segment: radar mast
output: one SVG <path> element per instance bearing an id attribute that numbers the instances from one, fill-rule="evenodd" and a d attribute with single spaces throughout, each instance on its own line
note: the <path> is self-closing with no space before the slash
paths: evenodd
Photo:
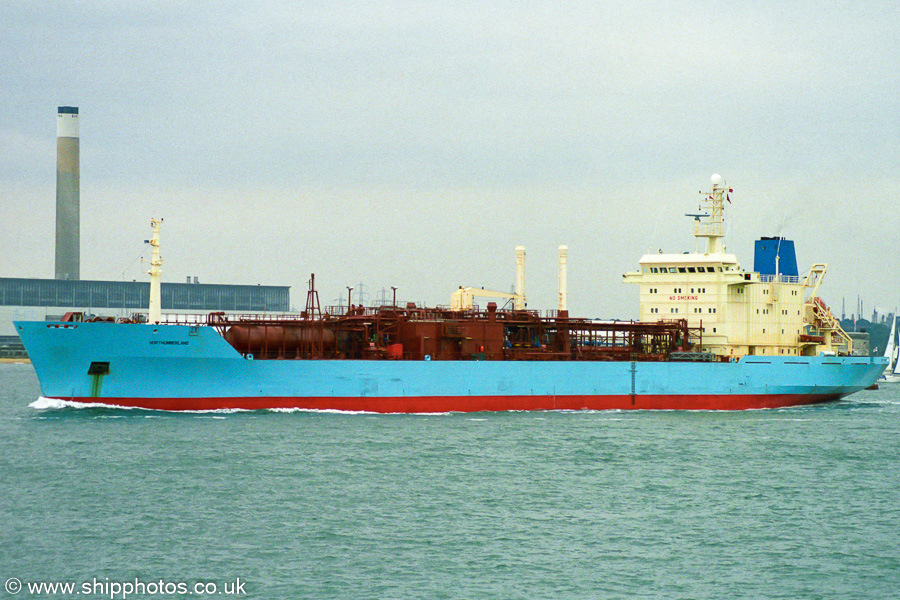
<path id="1" fill-rule="evenodd" d="M 711 178 L 711 190 L 706 193 L 701 204 L 701 209 L 708 211 L 708 215 L 704 215 L 707 220 L 701 221 L 698 215 L 694 228 L 694 235 L 698 238 L 707 238 L 707 254 L 719 254 L 723 252 L 724 222 L 723 214 L 724 210 L 724 201 L 732 190 L 726 187 L 720 175 L 714 174 Z"/>

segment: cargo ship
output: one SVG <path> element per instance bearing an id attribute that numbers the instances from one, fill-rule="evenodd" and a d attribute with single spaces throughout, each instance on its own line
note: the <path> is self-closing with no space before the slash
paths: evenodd
<path id="1" fill-rule="evenodd" d="M 43 396 L 75 403 L 170 411 L 288 409 L 404 413 L 551 410 L 731 410 L 775 408 L 832 401 L 873 385 L 887 365 L 886 358 L 852 355 L 852 341 L 817 293 L 828 266 L 816 263 L 802 278 L 797 272 L 792 242 L 775 237 L 757 241 L 756 270 L 745 270 L 724 247 L 724 204 L 733 192 L 714 174 L 709 192 L 702 193 L 700 212 L 692 214 L 696 239 L 706 244 L 703 251 L 676 254 L 652 253 L 642 256 L 637 270 L 623 274 L 624 282 L 640 288 L 639 321 L 604 321 L 570 317 L 567 308 L 565 247 L 560 247 L 558 309 L 544 313 L 528 309 L 524 292 L 524 248 L 517 248 L 516 289 L 508 294 L 464 286 L 453 292 L 450 307 L 427 308 L 413 304 L 321 309 L 312 275 L 303 312 L 285 315 L 235 315 L 218 312 L 191 319 L 161 313 L 159 301 L 160 272 L 159 221 L 153 221 L 150 304 L 148 313 L 125 319 L 85 319 L 83 314 L 71 313 L 59 322 L 19 322 L 15 325 L 37 373 Z M 489 300 L 483 308 L 475 300 Z"/>

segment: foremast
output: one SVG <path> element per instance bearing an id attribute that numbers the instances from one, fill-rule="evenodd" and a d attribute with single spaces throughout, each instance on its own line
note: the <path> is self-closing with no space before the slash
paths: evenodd
<path id="1" fill-rule="evenodd" d="M 161 271 L 162 261 L 160 251 L 160 229 L 163 219 L 158 219 L 151 218 L 152 237 L 149 242 L 151 246 L 151 257 L 149 274 L 150 280 L 149 312 L 148 319 L 150 323 L 159 323 L 161 319 Z"/>

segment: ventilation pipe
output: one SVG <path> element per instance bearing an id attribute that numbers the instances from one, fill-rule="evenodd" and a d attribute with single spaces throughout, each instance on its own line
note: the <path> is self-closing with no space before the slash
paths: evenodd
<path id="1" fill-rule="evenodd" d="M 526 305 L 525 294 L 525 275 L 524 271 L 525 249 L 523 246 L 516 246 L 516 287 L 515 310 L 524 310 Z"/>
<path id="2" fill-rule="evenodd" d="M 558 249 L 558 311 L 567 311 L 567 257 L 568 247 L 562 244 Z"/>

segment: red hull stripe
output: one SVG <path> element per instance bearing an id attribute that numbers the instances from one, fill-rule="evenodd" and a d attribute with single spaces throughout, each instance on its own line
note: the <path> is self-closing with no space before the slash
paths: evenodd
<path id="1" fill-rule="evenodd" d="M 825 402 L 838 399 L 844 394 L 770 394 L 766 395 L 645 395 L 633 397 L 629 395 L 591 396 L 478 396 L 452 397 L 312 397 L 308 398 L 276 397 L 153 398 L 58 398 L 62 400 L 83 403 L 98 403 L 119 407 L 169 411 L 204 411 L 230 409 L 256 410 L 281 409 L 332 410 L 359 412 L 390 413 L 433 413 L 499 411 L 593 410 L 737 410 L 776 408 Z"/>

